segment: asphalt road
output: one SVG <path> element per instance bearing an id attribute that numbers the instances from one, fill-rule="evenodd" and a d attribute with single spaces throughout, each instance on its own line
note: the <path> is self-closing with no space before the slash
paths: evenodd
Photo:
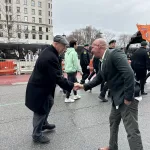
<path id="1" fill-rule="evenodd" d="M 64 98 L 63 94 L 59 90 L 57 87 L 56 93 L 55 102 L 48 120 L 51 123 L 56 123 L 56 130 L 49 132 L 44 132 L 51 140 L 50 144 L 44 145 L 34 144 L 31 137 L 32 131 L 32 119 L 33 113 L 25 107 L 24 103 L 25 91 L 26 85 L 16 85 L 14 86 L 0 86 L 0 150 L 96 150 L 102 146 L 107 146 L 109 141 L 109 124 L 108 120 L 111 106 L 111 102 L 105 103 L 100 102 L 98 98 L 99 90 L 99 86 L 93 89 L 92 93 L 81 91 L 78 93 L 83 97 L 74 103 L 68 104 L 64 103 Z M 139 122 L 144 148 L 144 150 L 150 150 L 150 83 L 148 82 L 146 86 L 149 93 L 149 95 L 143 97 L 143 101 L 140 102 L 139 107 Z M 129 150 L 129 148 L 125 130 L 123 125 L 121 121 L 119 135 L 119 150 Z"/>

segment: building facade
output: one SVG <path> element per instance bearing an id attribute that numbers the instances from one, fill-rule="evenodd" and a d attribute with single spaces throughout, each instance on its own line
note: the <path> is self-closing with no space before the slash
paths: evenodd
<path id="1" fill-rule="evenodd" d="M 51 44 L 53 39 L 53 33 L 52 12 L 52 0 L 0 0 L 0 42 L 6 42 L 4 43 L 11 42 L 32 43 L 42 43 Z"/>

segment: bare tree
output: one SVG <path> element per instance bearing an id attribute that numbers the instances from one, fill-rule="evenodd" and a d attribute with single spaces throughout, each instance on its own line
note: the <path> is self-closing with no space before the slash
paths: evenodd
<path id="1" fill-rule="evenodd" d="M 114 34 L 114 33 L 106 31 L 106 32 L 103 33 L 103 37 L 105 38 L 107 42 L 109 42 L 117 36 Z"/>
<path id="2" fill-rule="evenodd" d="M 129 41 L 131 37 L 131 35 L 125 34 L 121 34 L 118 39 L 117 41 L 117 45 L 120 47 L 121 47 L 125 48 L 129 42 Z"/>
<path id="3" fill-rule="evenodd" d="M 5 18 L 4 20 L 0 20 L 1 26 L 3 30 L 4 35 L 2 36 L 6 38 L 7 38 L 8 42 L 9 42 L 11 38 L 16 38 L 16 33 L 21 33 L 25 31 L 21 28 L 21 22 L 20 24 L 21 18 L 21 16 L 19 20 L 18 16 L 20 15 L 17 16 L 18 11 L 17 13 L 13 13 L 13 5 L 12 3 L 8 3 L 11 1 L 7 0 L 5 2 L 5 4 L 2 2 L 0 2 L 1 7 L 2 5 L 1 10 L 2 14 Z M 21 13 L 20 11 L 19 13 Z"/>
<path id="4" fill-rule="evenodd" d="M 79 45 L 83 43 L 84 43 L 84 39 L 83 38 L 81 29 L 73 31 L 70 35 L 67 36 L 67 39 L 68 41 L 73 40 L 77 40 Z"/>
<path id="5" fill-rule="evenodd" d="M 83 28 L 73 31 L 69 36 L 68 34 L 67 38 L 70 42 L 71 39 L 75 39 L 79 42 L 77 43 L 81 45 L 85 43 L 91 44 L 92 43 L 94 39 L 102 37 L 101 34 L 102 34 L 100 30 L 98 30 L 95 28 L 91 26 L 85 26 L 87 27 Z"/>

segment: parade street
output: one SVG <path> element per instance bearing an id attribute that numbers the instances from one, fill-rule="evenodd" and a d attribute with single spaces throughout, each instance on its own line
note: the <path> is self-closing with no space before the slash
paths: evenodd
<path id="1" fill-rule="evenodd" d="M 105 103 L 101 102 L 98 98 L 99 92 L 99 86 L 93 89 L 92 93 L 81 90 L 79 93 L 82 97 L 80 100 L 75 101 L 75 103 L 64 103 L 65 98 L 58 88 L 56 88 L 55 99 L 55 103 L 50 114 L 49 119 L 49 123 L 54 123 L 56 126 L 56 130 L 49 132 L 43 132 L 51 139 L 50 143 L 45 145 L 37 144 L 33 143 L 32 138 L 32 120 L 33 114 L 30 110 L 26 108 L 24 103 L 25 99 L 25 95 L 26 85 L 5 85 L 0 87 L 0 150 L 97 150 L 99 147 L 108 146 L 109 138 L 109 115 L 111 107 L 111 102 Z M 143 96 L 143 100 L 139 104 L 139 120 L 140 130 L 142 135 L 142 139 L 144 147 L 144 150 L 149 150 L 150 148 L 150 90 L 150 82 L 148 80 L 146 86 L 146 91 L 149 95 Z M 119 133 L 119 150 L 129 150 L 129 148 L 126 134 L 122 121 L 121 123 Z"/>

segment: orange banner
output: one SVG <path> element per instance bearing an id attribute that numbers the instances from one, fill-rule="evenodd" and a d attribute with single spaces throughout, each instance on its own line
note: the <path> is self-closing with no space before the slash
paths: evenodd
<path id="1" fill-rule="evenodd" d="M 141 32 L 142 36 L 142 38 L 148 41 L 149 43 L 150 41 L 150 25 L 141 25 L 137 24 L 137 27 L 140 32 Z"/>

